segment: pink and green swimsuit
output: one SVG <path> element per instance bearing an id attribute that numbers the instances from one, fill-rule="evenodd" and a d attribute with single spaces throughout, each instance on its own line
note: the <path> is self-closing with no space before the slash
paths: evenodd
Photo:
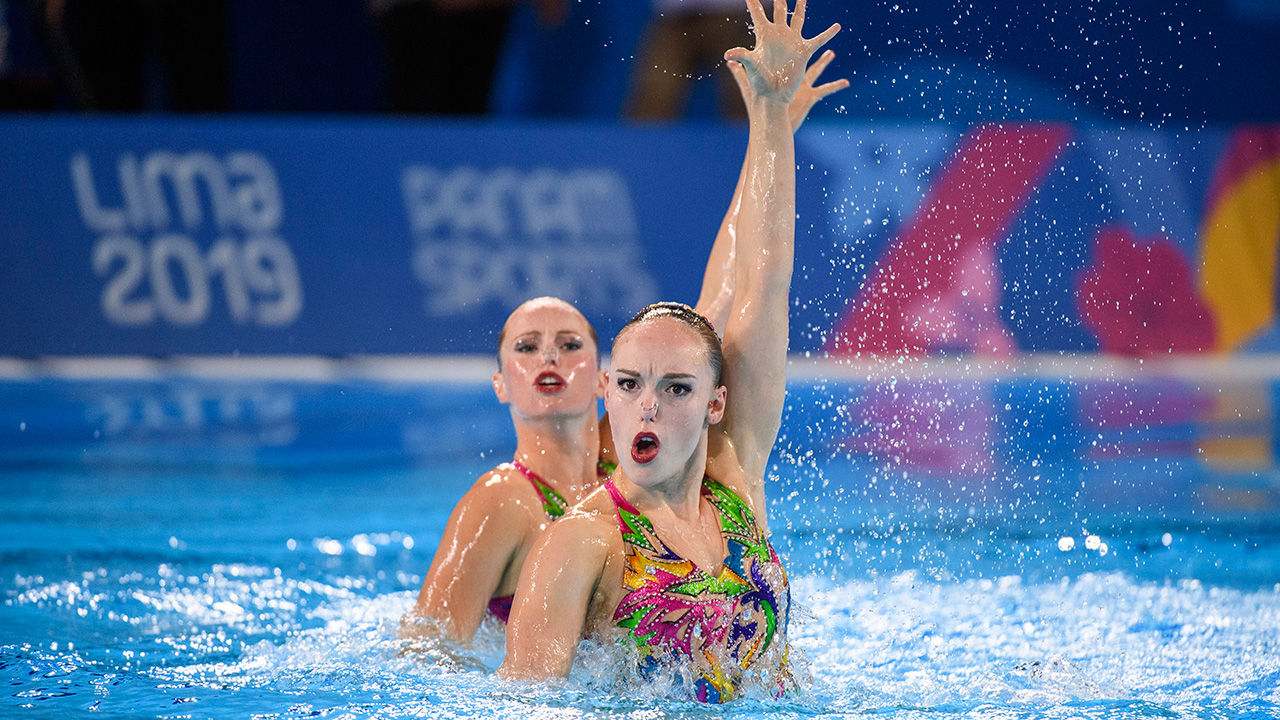
<path id="1" fill-rule="evenodd" d="M 605 484 L 616 506 L 619 525 L 625 545 L 623 584 L 626 593 L 614 614 L 615 625 L 626 630 L 641 653 L 642 670 L 675 661 L 692 663 L 694 697 L 703 702 L 724 702 L 736 696 L 743 675 L 757 663 L 773 645 L 783 649 L 779 669 L 780 677 L 786 674 L 785 633 L 789 610 L 789 586 L 784 568 L 746 503 L 724 485 L 705 478 L 700 492 L 717 512 L 728 552 L 722 571 L 714 577 L 670 549 L 657 535 L 650 521 L 630 504 L 611 481 Z"/>

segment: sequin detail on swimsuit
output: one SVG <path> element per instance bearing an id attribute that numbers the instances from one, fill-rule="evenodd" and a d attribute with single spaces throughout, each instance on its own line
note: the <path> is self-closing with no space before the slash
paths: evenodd
<path id="1" fill-rule="evenodd" d="M 605 484 L 617 508 L 619 525 L 626 548 L 622 583 L 627 592 L 613 615 L 616 626 L 626 629 L 643 656 L 640 666 L 656 666 L 675 658 L 692 662 L 694 678 L 693 695 L 702 702 L 724 702 L 736 696 L 743 675 L 775 642 L 784 642 L 789 609 L 789 587 L 783 566 L 746 504 L 725 486 L 705 478 L 701 493 L 717 512 L 727 548 L 723 569 L 716 578 L 674 552 L 658 537 L 650 521 L 629 503 L 611 481 Z M 778 674 L 787 675 L 785 655 Z"/>

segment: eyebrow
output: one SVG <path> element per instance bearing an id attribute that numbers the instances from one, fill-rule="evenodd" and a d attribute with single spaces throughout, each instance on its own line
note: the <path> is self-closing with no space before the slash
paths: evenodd
<path id="1" fill-rule="evenodd" d="M 582 338 L 582 333 L 571 330 L 560 330 L 555 332 L 555 337 L 570 336 L 578 338 Z M 541 336 L 543 332 L 536 330 L 531 331 L 514 336 L 514 339 L 522 339 L 537 336 Z"/>
<path id="2" fill-rule="evenodd" d="M 667 373 L 662 376 L 662 379 L 695 379 L 698 377 L 694 374 L 688 373 Z M 628 369 L 620 368 L 614 372 L 616 373 L 638 377 L 642 374 L 638 371 Z"/>

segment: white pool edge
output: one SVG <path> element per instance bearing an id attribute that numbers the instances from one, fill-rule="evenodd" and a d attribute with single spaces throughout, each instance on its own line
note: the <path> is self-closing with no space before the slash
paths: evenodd
<path id="1" fill-rule="evenodd" d="M 322 383 L 358 380 L 415 383 L 488 383 L 497 367 L 492 355 L 391 355 L 330 357 L 316 356 L 237 356 L 176 356 L 161 358 L 134 356 L 93 356 L 25 358 L 0 357 L 0 381 L 73 380 L 151 380 L 176 377 L 213 380 L 269 380 Z M 788 362 L 788 379 L 799 381 L 876 381 L 886 379 L 993 379 L 1017 377 L 1077 380 L 1165 377 L 1201 381 L 1251 381 L 1280 378 L 1280 354 L 1217 356 L 1180 356 L 1146 360 L 1089 354 L 1070 355 L 1056 354 L 1026 354 L 1012 358 L 957 357 L 953 358 L 858 358 L 837 360 L 793 355 Z"/>

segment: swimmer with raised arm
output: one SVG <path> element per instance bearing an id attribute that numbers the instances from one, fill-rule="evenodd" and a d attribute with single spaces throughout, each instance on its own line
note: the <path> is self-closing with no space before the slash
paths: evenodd
<path id="1" fill-rule="evenodd" d="M 775 0 L 771 21 L 759 0 L 747 0 L 757 40 L 755 50 L 736 48 L 725 53 L 748 81 L 750 137 L 733 264 L 735 286 L 722 344 L 706 320 L 684 305 L 660 304 L 643 309 L 616 336 L 606 381 L 605 403 L 613 438 L 620 444 L 619 466 L 605 484 L 541 535 L 523 565 L 508 633 L 503 677 L 536 680 L 568 675 L 580 639 L 619 637 L 636 648 L 639 667 L 675 665 L 688 680 L 690 694 L 703 702 L 733 699 L 747 673 L 768 675 L 784 689 L 787 683 L 786 641 L 789 595 L 787 576 L 770 544 L 764 483 L 768 458 L 780 427 L 785 391 L 789 292 L 794 254 L 795 208 L 795 154 L 788 108 L 810 56 L 840 29 L 834 25 L 810 41 L 802 37 L 806 0 L 799 0 L 789 23 L 786 0 Z"/>
<path id="2" fill-rule="evenodd" d="M 498 339 L 499 370 L 492 376 L 495 395 L 509 405 L 518 443 L 512 460 L 482 475 L 458 503 L 450 517 L 410 617 L 429 618 L 437 630 L 460 642 L 470 641 L 487 613 L 505 622 L 522 565 L 539 532 L 598 487 L 616 457 L 607 431 L 597 416 L 596 401 L 603 391 L 595 330 L 573 305 L 555 298 L 540 298 L 524 303 L 509 316 Z M 711 250 L 698 308 L 720 328 L 724 328 L 735 286 L 734 257 L 735 230 L 744 182 L 751 173 L 752 156 L 748 153 L 735 195 Z M 829 51 L 812 64 L 790 103 L 788 129 L 798 128 L 817 101 L 849 84 L 845 79 L 816 86 L 816 81 L 834 56 Z M 752 97 L 750 85 L 742 65 L 729 64 L 746 98 Z M 424 629 L 416 623 L 409 623 L 406 631 Z"/>

